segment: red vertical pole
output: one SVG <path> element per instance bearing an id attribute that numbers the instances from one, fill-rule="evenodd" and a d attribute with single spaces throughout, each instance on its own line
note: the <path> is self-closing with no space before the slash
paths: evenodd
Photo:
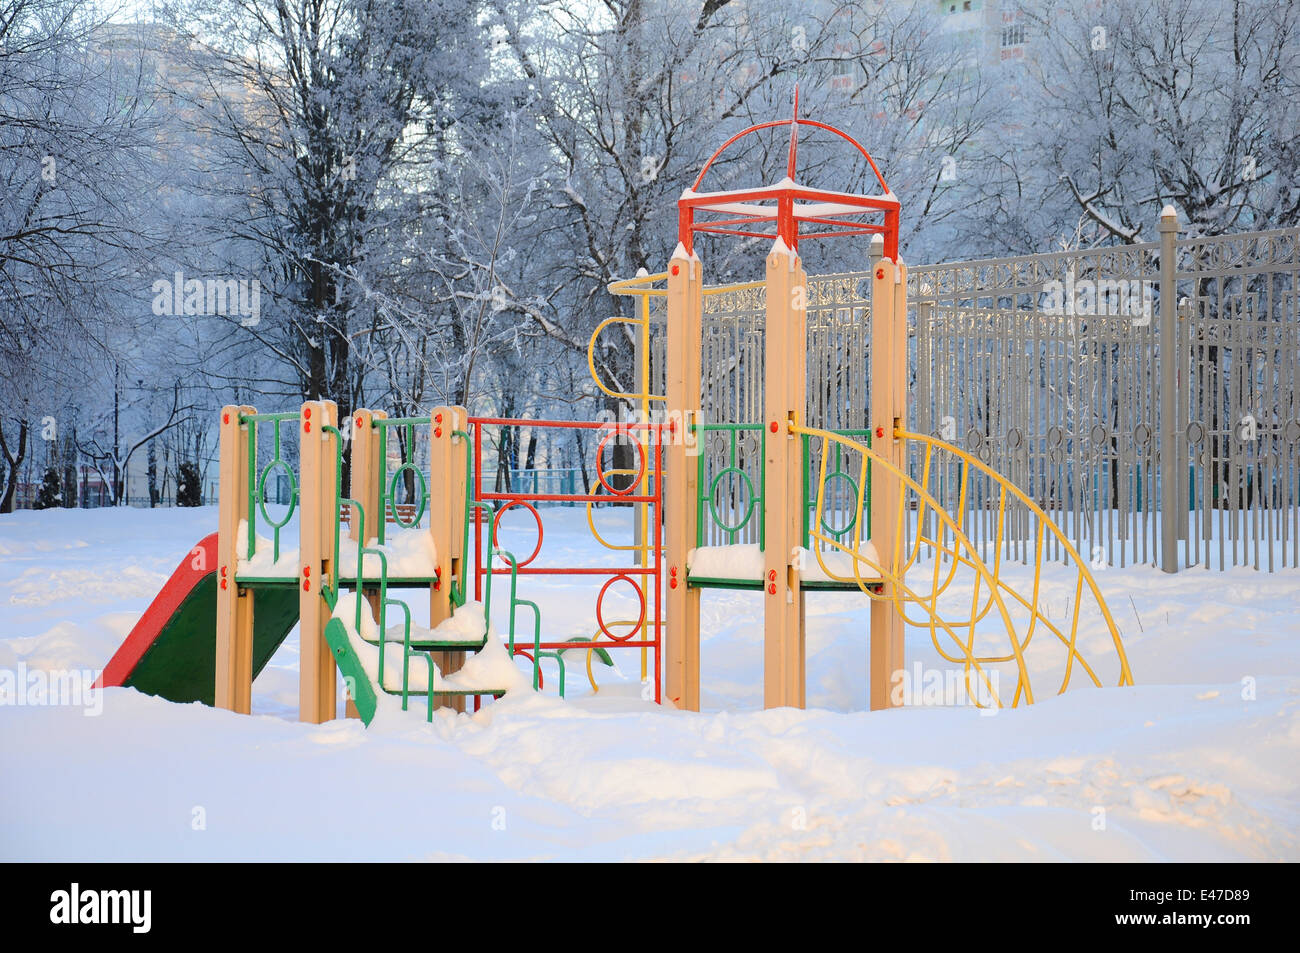
<path id="1" fill-rule="evenodd" d="M 778 201 L 778 234 L 791 251 L 798 251 L 798 232 L 793 213 L 794 199 L 789 196 L 783 196 Z"/>
<path id="2" fill-rule="evenodd" d="M 899 209 L 891 209 L 884 212 L 885 227 L 884 238 L 884 256 L 892 262 L 898 262 L 899 222 Z"/>
<path id="3" fill-rule="evenodd" d="M 473 510 L 474 518 L 473 526 L 474 532 L 475 571 L 475 601 L 482 601 L 482 575 L 483 557 L 481 541 L 481 527 L 482 511 L 475 506 Z M 476 504 L 482 502 L 482 443 L 483 434 L 481 421 L 474 423 L 475 456 L 474 471 L 474 500 Z"/>
<path id="4" fill-rule="evenodd" d="M 655 704 L 661 704 L 661 669 L 662 613 L 661 599 L 662 591 L 662 506 L 663 492 L 662 469 L 662 444 L 663 430 L 660 426 L 655 443 L 655 487 L 654 522 L 655 532 L 654 545 L 655 575 L 654 579 L 655 589 L 654 599 L 655 611 L 654 657 L 655 661 Z"/>

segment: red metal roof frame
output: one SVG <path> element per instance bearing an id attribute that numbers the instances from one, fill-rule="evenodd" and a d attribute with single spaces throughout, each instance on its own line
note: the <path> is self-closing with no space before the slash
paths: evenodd
<path id="1" fill-rule="evenodd" d="M 796 87 L 792 119 L 763 122 L 732 136 L 708 159 L 690 190 L 679 199 L 679 240 L 688 253 L 692 253 L 695 232 L 753 238 L 782 239 L 789 248 L 796 251 L 801 238 L 806 240 L 880 234 L 884 237 L 884 256 L 897 261 L 900 203 L 893 196 L 871 155 L 852 136 L 826 123 L 798 118 L 798 90 Z M 867 160 L 881 188 L 881 194 L 871 196 L 806 187 L 795 182 L 799 126 L 803 125 L 827 131 L 850 143 Z M 736 141 L 754 132 L 788 125 L 791 129 L 786 178 L 775 185 L 715 192 L 698 191 L 712 164 Z M 844 216 L 858 216 L 880 212 L 884 221 L 870 222 Z M 696 212 L 714 213 L 728 217 L 696 221 Z M 800 234 L 800 223 L 807 223 L 821 230 Z M 775 231 L 758 230 L 768 222 L 775 223 Z"/>

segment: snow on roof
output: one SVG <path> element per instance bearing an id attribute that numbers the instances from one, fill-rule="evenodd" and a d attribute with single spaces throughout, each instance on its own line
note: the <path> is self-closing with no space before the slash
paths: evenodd
<path id="1" fill-rule="evenodd" d="M 774 195 L 792 189 L 799 191 L 815 193 L 820 196 L 841 197 L 856 208 L 860 206 L 863 199 L 897 204 L 898 200 L 892 191 L 884 194 L 865 195 L 816 187 L 799 185 L 787 177 L 776 184 L 763 186 L 714 192 L 696 192 L 688 189 L 683 192 L 682 199 L 717 199 L 723 202 L 730 196 L 740 193 L 750 195 Z"/>

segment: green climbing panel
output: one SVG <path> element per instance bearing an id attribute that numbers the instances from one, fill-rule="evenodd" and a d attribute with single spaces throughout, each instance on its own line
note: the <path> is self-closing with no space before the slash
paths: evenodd
<path id="1" fill-rule="evenodd" d="M 140 691 L 176 702 L 201 702 L 212 706 L 215 692 L 216 576 L 214 571 L 194 587 L 123 683 Z M 250 589 L 254 605 L 253 678 L 258 675 L 298 621 L 298 593 L 295 587 L 276 586 Z"/>

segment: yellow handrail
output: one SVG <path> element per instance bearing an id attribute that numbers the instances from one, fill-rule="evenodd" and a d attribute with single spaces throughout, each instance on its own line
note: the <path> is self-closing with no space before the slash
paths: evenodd
<path id="1" fill-rule="evenodd" d="M 1040 620 L 1060 638 L 1065 639 L 1047 617 L 1037 610 L 1037 598 L 1040 587 L 1043 558 L 1043 532 L 1048 530 L 1069 559 L 1073 561 L 1078 572 L 1073 600 L 1075 609 L 1071 624 L 1069 643 L 1072 651 L 1068 657 L 1062 691 L 1068 686 L 1073 663 L 1076 657 L 1096 683 L 1096 678 L 1085 660 L 1074 651 L 1081 600 L 1085 583 L 1096 602 L 1108 629 L 1120 663 L 1121 671 L 1120 685 L 1132 685 L 1132 675 L 1118 629 L 1093 575 L 1069 539 L 1044 510 L 1016 485 L 979 459 L 951 444 L 927 435 L 897 429 L 896 435 L 899 439 L 912 440 L 925 444 L 927 465 L 934 449 L 940 449 L 965 463 L 962 480 L 963 500 L 971 468 L 986 475 L 1000 487 L 997 530 L 993 543 L 995 558 L 995 574 L 1000 571 L 1006 500 L 1008 493 L 1038 519 L 1038 531 L 1036 536 L 1032 604 L 1014 590 L 1006 588 L 1022 605 L 1033 613 L 1034 625 Z"/>
<path id="2" fill-rule="evenodd" d="M 643 424 L 650 421 L 650 401 L 666 402 L 666 396 L 652 393 L 650 377 L 650 338 L 651 296 L 666 295 L 666 289 L 652 288 L 655 283 L 665 281 L 669 275 L 665 272 L 609 283 L 610 293 L 639 296 L 638 315 L 630 318 L 619 316 L 605 319 L 598 324 L 590 338 L 587 351 L 589 370 L 598 388 L 612 398 L 637 403 Z M 594 352 L 597 340 L 604 329 L 614 324 L 631 324 L 639 331 L 638 361 L 640 378 L 645 389 L 641 392 L 621 392 L 607 386 L 596 370 Z M 586 515 L 593 535 L 601 545 L 612 550 L 633 551 L 642 568 L 650 566 L 656 556 L 650 544 L 650 505 L 646 503 L 635 504 L 640 540 L 629 545 L 610 544 L 596 529 L 592 503 L 586 505 Z M 634 490 L 639 495 L 645 495 L 649 478 L 649 467 L 644 467 L 637 475 L 620 469 L 609 471 L 607 475 L 636 475 Z M 642 680 L 646 679 L 649 669 L 648 648 L 642 647 L 640 655 Z M 642 641 L 647 641 L 649 620 L 645 620 L 641 626 Z M 591 670 L 591 651 L 587 655 L 588 678 L 596 689 Z M 649 430 L 640 430 L 636 438 L 644 443 L 649 437 Z M 598 459 L 596 463 L 598 471 L 601 463 Z"/>
<path id="3" fill-rule="evenodd" d="M 651 400 L 666 401 L 666 396 L 649 393 L 648 371 L 649 359 L 648 347 L 641 348 L 641 362 L 643 366 L 643 379 L 647 381 L 647 392 L 629 392 L 617 391 L 606 385 L 601 379 L 595 367 L 594 351 L 598 337 L 606 327 L 615 324 L 628 324 L 642 327 L 644 335 L 648 340 L 648 298 L 642 302 L 647 306 L 647 314 L 643 317 L 630 318 L 618 316 L 607 318 L 599 323 L 590 338 L 587 353 L 589 370 L 596 385 L 602 392 L 614 398 L 631 402 L 643 402 Z"/>
<path id="4" fill-rule="evenodd" d="M 666 295 L 666 289 L 659 289 L 645 286 L 665 281 L 669 276 L 667 271 L 654 274 L 639 275 L 629 279 L 623 279 L 612 282 L 607 285 L 607 290 L 613 294 L 639 294 Z"/>
<path id="5" fill-rule="evenodd" d="M 890 600 L 908 624 L 929 629 L 933 646 L 945 660 L 963 663 L 968 683 L 974 670 L 991 692 L 983 666 L 1014 661 L 1018 671 L 1017 686 L 1011 705 L 1034 702 L 1025 653 L 1039 625 L 1054 634 L 1068 652 L 1060 693 L 1069 686 L 1075 660 L 1095 686 L 1102 683 L 1076 646 L 1084 584 L 1095 600 L 1112 639 L 1120 663 L 1119 685 L 1132 685 L 1132 675 L 1118 630 L 1094 578 L 1060 528 L 1013 483 L 964 451 L 929 436 L 898 430 L 893 436 L 926 444 L 921 484 L 868 446 L 833 432 L 791 424 L 790 431 L 819 438 L 823 441 L 815 515 L 810 521 L 810 537 L 833 550 L 850 555 L 853 578 L 833 573 L 826 564 L 822 545 L 813 549 L 827 578 L 856 583 L 872 599 Z M 927 490 L 933 452 L 938 447 L 967 464 L 958 492 L 960 510 L 967 497 L 967 474 L 972 469 L 985 474 L 999 486 L 998 522 L 994 542 L 995 557 L 991 570 L 963 530 L 961 518 L 955 518 Z M 909 508 L 905 493 L 900 493 L 892 554 L 877 553 L 876 561 L 860 551 L 868 460 L 875 480 L 883 474 L 895 479 L 918 497 L 916 542 L 903 559 L 904 518 Z M 852 548 L 821 530 L 825 512 L 827 447 L 832 442 L 861 455 Z M 1022 502 L 1039 520 L 1035 537 L 1032 593 L 1028 599 L 1002 579 L 1001 545 L 1009 496 Z M 1077 571 L 1073 611 L 1068 636 L 1055 626 L 1039 606 L 1045 532 L 1050 532 L 1065 548 Z M 939 616 L 938 600 L 963 565 L 975 573 L 969 616 L 956 620 Z M 975 626 L 995 608 L 1012 650 L 1005 654 L 975 654 Z M 905 582 L 906 575 L 916 562 L 922 545 L 928 545 L 936 552 L 929 592 L 919 593 Z M 1008 610 L 1008 602 L 1029 611 L 1029 624 L 1022 638 Z M 923 534 L 924 517 L 928 508 L 942 527 L 937 540 Z M 940 630 L 958 647 L 953 655 L 939 643 Z M 922 619 L 909 618 L 907 608 L 914 603 L 925 611 Z M 940 580 L 943 559 L 953 562 L 946 579 Z M 863 566 L 873 575 L 863 575 Z"/>
<path id="6" fill-rule="evenodd" d="M 1044 528 L 1049 529 L 1059 545 L 1063 547 L 1068 558 L 1073 560 L 1079 572 L 1079 591 L 1085 581 L 1100 608 L 1128 679 L 1124 684 L 1132 684 L 1125 651 L 1116 626 L 1098 586 L 1086 563 L 1064 533 L 1044 510 L 1015 484 L 979 459 L 955 446 L 931 436 L 897 429 L 895 436 L 900 439 L 917 441 L 926 445 L 927 464 L 934 449 L 941 449 L 986 475 L 1000 486 L 999 523 L 994 545 L 996 556 L 1000 563 L 1003 522 L 1007 494 L 1009 493 L 1038 518 L 1040 537 Z M 1036 559 L 1034 582 L 1036 591 L 1040 581 L 1042 560 L 1041 541 L 1036 541 L 1035 549 L 1039 554 Z M 967 481 L 963 475 L 963 500 Z"/>
<path id="7" fill-rule="evenodd" d="M 932 643 L 942 656 L 952 661 L 962 661 L 968 685 L 973 670 L 979 675 L 990 698 L 1001 708 L 1002 702 L 983 670 L 983 663 L 990 660 L 974 654 L 974 624 L 970 623 L 966 640 L 959 638 L 954 626 L 940 616 L 937 607 L 939 592 L 933 584 L 927 597 L 908 586 L 902 575 L 888 567 L 900 564 L 901 532 L 895 534 L 895 551 L 890 559 L 877 552 L 880 561 L 871 559 L 861 551 L 863 519 L 855 519 L 852 549 L 821 531 L 825 509 L 827 444 L 833 442 L 862 454 L 855 511 L 860 515 L 864 505 L 867 461 L 873 463 L 873 480 L 879 480 L 879 469 L 886 469 L 934 506 L 959 541 L 965 545 L 971 555 L 952 554 L 977 572 L 977 584 L 972 591 L 972 602 L 978 601 L 979 579 L 986 582 L 995 599 L 1023 681 L 1028 689 L 1027 674 L 1015 629 L 992 576 L 956 523 L 921 486 L 913 481 L 900 469 L 864 445 L 833 432 L 791 424 L 790 432 L 822 438 L 823 443 L 818 479 L 818 493 L 814 516 L 810 520 L 810 537 L 850 556 L 854 574 L 852 579 L 835 573 L 827 566 L 821 548 L 813 547 L 821 569 L 828 578 L 843 582 L 854 582 L 872 599 L 889 599 L 905 619 L 904 603 L 913 602 L 927 608 L 928 622 Z M 941 627 L 962 653 L 960 659 L 949 657 L 939 644 L 938 631 Z M 873 572 L 870 577 L 864 577 L 860 563 Z M 900 531 L 904 509 L 900 506 L 898 521 Z M 936 580 L 940 561 L 935 559 Z M 927 624 L 909 620 L 914 625 L 923 626 Z M 978 705 L 979 694 L 973 693 Z M 1032 702 L 1031 690 L 1027 697 Z"/>

